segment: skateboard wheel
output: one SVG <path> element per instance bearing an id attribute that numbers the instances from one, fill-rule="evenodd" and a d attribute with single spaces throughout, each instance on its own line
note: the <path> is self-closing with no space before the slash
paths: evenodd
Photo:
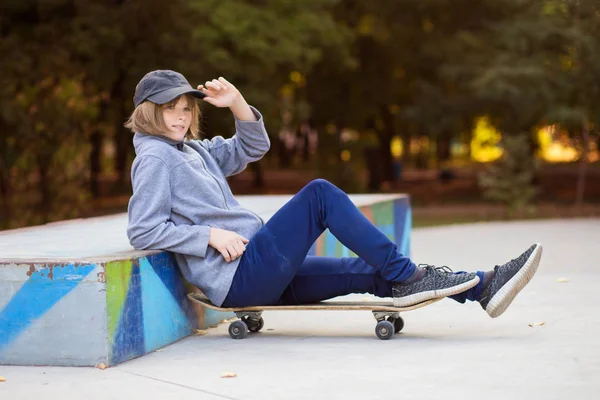
<path id="1" fill-rule="evenodd" d="M 393 335 L 395 330 L 394 325 L 389 321 L 388 321 L 382 320 L 384 321 L 379 321 L 376 326 L 376 334 L 380 340 L 386 340 L 390 339 Z"/>
<path id="2" fill-rule="evenodd" d="M 399 332 L 403 329 L 404 325 L 404 321 L 402 317 L 398 317 L 393 320 L 394 327 L 394 333 L 398 333 Z"/>
<path id="3" fill-rule="evenodd" d="M 232 339 L 242 339 L 246 337 L 248 333 L 249 332 L 248 327 L 244 321 L 238 320 L 239 321 L 235 321 L 229 325 L 229 333 Z"/>
<path id="4" fill-rule="evenodd" d="M 262 317 L 257 321 L 253 320 L 251 320 L 248 318 L 243 319 L 247 326 L 249 331 L 252 332 L 259 332 L 264 326 L 264 321 Z"/>

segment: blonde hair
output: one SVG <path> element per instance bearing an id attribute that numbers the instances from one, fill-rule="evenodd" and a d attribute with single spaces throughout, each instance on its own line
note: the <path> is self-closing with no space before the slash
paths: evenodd
<path id="1" fill-rule="evenodd" d="M 186 139 L 194 139 L 200 136 L 200 123 L 201 114 L 199 106 L 194 97 L 189 94 L 183 94 L 166 104 L 160 105 L 147 100 L 137 106 L 128 119 L 124 126 L 134 132 L 142 132 L 148 134 L 159 136 L 163 136 L 168 130 L 164 121 L 162 114 L 163 107 L 170 105 L 175 105 L 181 97 L 184 97 L 192 111 L 191 123 L 188 131 L 185 136 Z"/>

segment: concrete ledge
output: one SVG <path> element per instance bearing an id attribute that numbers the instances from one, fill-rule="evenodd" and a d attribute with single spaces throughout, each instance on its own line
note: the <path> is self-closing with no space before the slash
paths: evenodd
<path id="1" fill-rule="evenodd" d="M 188 291 L 197 289 L 186 284 L 169 252 L 136 251 L 130 247 L 125 232 L 128 216 L 120 214 L 115 216 L 60 222 L 37 227 L 0 232 L 0 364 L 91 366 L 101 363 L 113 365 L 147 353 L 174 342 L 192 333 L 192 329 L 213 325 L 232 315 L 194 307 L 185 297 Z M 408 196 L 402 195 L 351 195 L 351 199 L 372 222 L 398 245 L 401 252 L 408 255 L 410 247 L 411 214 Z M 238 196 L 240 203 L 267 220 L 292 196 Z M 354 256 L 327 231 L 313 245 L 309 254 L 328 256 Z"/>

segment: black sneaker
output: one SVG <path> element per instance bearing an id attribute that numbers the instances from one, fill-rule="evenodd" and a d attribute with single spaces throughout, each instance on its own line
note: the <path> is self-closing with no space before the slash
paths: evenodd
<path id="1" fill-rule="evenodd" d="M 500 316 L 512 302 L 516 296 L 531 279 L 537 270 L 542 254 L 542 245 L 536 244 L 531 247 L 519 257 L 510 261 L 503 265 L 494 267 L 494 274 L 491 280 L 482 291 L 479 301 L 483 309 L 493 318 Z"/>
<path id="2" fill-rule="evenodd" d="M 431 265 L 426 265 L 424 275 L 419 279 L 410 283 L 395 283 L 392 288 L 393 302 L 394 306 L 403 307 L 414 305 L 432 299 L 445 297 L 461 293 L 477 285 L 479 278 L 475 273 L 463 273 L 457 274 L 453 273 L 451 269 L 445 266 L 441 267 L 435 267 Z"/>

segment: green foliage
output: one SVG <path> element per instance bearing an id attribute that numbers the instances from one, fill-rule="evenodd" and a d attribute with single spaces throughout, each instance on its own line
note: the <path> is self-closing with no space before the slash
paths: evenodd
<path id="1" fill-rule="evenodd" d="M 74 62 L 68 50 L 72 42 L 73 24 L 69 21 L 73 11 L 65 1 L 55 2 L 14 2 L 13 8 L 9 7 L 0 22 L 0 60 L 2 60 L 0 78 L 0 187 L 1 191 L 0 228 L 4 228 L 43 223 L 51 220 L 77 216 L 86 207 L 87 191 L 86 163 L 89 155 L 88 135 L 90 123 L 98 114 L 98 95 L 85 93 L 85 76 Z"/>
<path id="2" fill-rule="evenodd" d="M 191 42 L 190 57 L 182 60 L 181 67 L 193 81 L 200 83 L 209 78 L 225 76 L 239 88 L 250 103 L 259 107 L 265 116 L 270 131 L 274 133 L 279 130 L 283 108 L 282 89 L 287 86 L 301 92 L 303 87 L 303 81 L 296 84 L 290 79 L 293 71 L 305 76 L 311 72 L 315 64 L 323 59 L 326 53 L 336 54 L 341 62 L 347 57 L 348 31 L 335 21 L 329 10 L 340 0 L 315 0 L 307 1 L 285 0 L 266 1 L 212 0 L 189 0 L 192 19 L 200 22 L 191 27 Z M 228 134 L 231 129 L 226 110 L 216 110 L 205 106 L 207 114 L 205 127 L 208 132 Z M 302 103 L 302 94 L 296 93 L 295 103 Z"/>
<path id="3" fill-rule="evenodd" d="M 483 188 L 485 197 L 499 202 L 505 205 L 509 216 L 519 215 L 532 210 L 532 202 L 538 191 L 533 182 L 538 166 L 536 159 L 532 157 L 529 134 L 521 134 L 512 136 L 506 136 L 502 139 L 504 152 L 500 160 L 479 176 L 479 184 Z"/>
<path id="4" fill-rule="evenodd" d="M 368 0 L 147 0 L 141 1 L 5 0 L 0 15 L 0 228 L 20 226 L 79 215 L 88 205 L 90 180 L 96 179 L 94 170 L 95 143 L 114 142 L 116 150 L 113 168 L 126 188 L 132 154 L 131 135 L 121 125 L 133 108 L 131 98 L 136 84 L 145 73 L 158 67 L 179 70 L 195 85 L 222 75 L 239 87 L 249 102 L 261 109 L 274 142 L 287 114 L 291 115 L 288 128 L 293 129 L 299 120 L 311 117 L 322 136 L 331 123 L 338 132 L 348 127 L 361 133 L 346 167 L 361 168 L 362 147 L 368 145 L 364 132 L 377 134 L 382 166 L 389 176 L 392 164 L 386 147 L 393 136 L 425 135 L 440 145 L 471 131 L 474 120 L 484 115 L 505 136 L 520 132 L 529 132 L 544 124 L 558 124 L 572 132 L 582 132 L 584 126 L 592 126 L 592 136 L 600 125 L 600 12 L 597 0 Z M 320 150 L 324 172 L 339 182 L 357 171 L 335 173 L 342 147 L 335 135 L 323 138 Z M 205 106 L 203 128 L 207 135 L 231 135 L 231 113 Z"/>
<path id="5" fill-rule="evenodd" d="M 292 70 L 307 74 L 326 49 L 343 48 L 346 40 L 344 29 L 337 26 L 329 11 L 337 0 L 315 0 L 303 2 L 279 0 L 270 2 L 190 0 L 127 2 L 55 0 L 31 2 L 8 1 L 0 19 L 0 178 L 0 228 L 35 224 L 78 215 L 88 207 L 90 170 L 90 138 L 93 133 L 127 145 L 117 145 L 119 155 L 131 152 L 130 134 L 121 126 L 132 108 L 131 98 L 135 85 L 146 72 L 158 68 L 182 70 L 193 85 L 224 75 L 237 85 L 252 104 L 259 106 L 272 126 L 279 118 L 280 88 L 289 83 Z M 231 120 L 225 111 L 204 107 L 207 116 L 203 127 L 213 134 L 231 134 Z M 119 170 L 122 176 L 128 175 L 126 170 Z"/>

